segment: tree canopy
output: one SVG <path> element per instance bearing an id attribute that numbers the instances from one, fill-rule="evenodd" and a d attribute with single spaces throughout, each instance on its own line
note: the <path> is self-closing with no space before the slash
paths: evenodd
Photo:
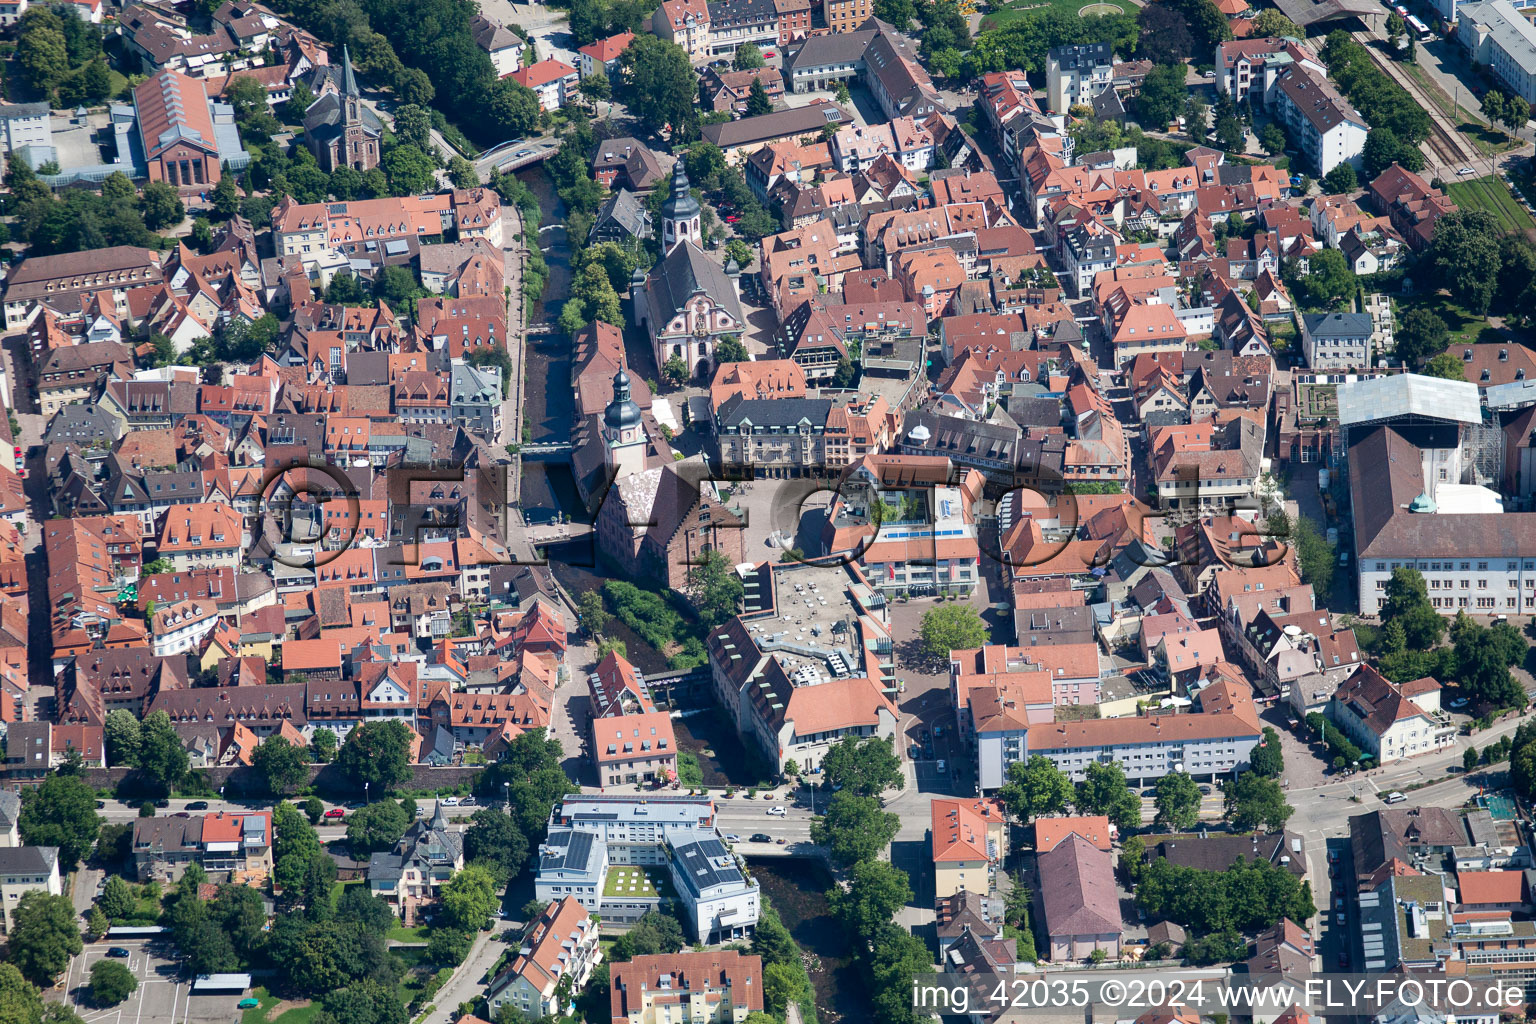
<path id="1" fill-rule="evenodd" d="M 350 730 L 337 755 L 336 763 L 343 776 L 360 792 L 366 787 L 372 796 L 382 796 L 410 776 L 410 734 L 403 722 L 391 720 L 366 722 Z"/>
<path id="2" fill-rule="evenodd" d="M 1015 761 L 1008 765 L 1005 783 L 998 792 L 998 797 L 1010 813 L 1021 822 L 1028 822 L 1038 817 L 1063 812 L 1074 798 L 1074 788 L 1068 776 L 1057 768 L 1050 759 L 1042 755 L 1033 755 L 1026 761 Z"/>
<path id="3" fill-rule="evenodd" d="M 834 862 L 846 866 L 875 858 L 888 847 L 900 828 L 900 816 L 883 810 L 878 799 L 872 796 L 861 796 L 846 789 L 832 796 L 824 815 L 813 818 L 810 833 L 812 841 L 827 848 Z"/>
<path id="4" fill-rule="evenodd" d="M 861 738 L 848 736 L 835 743 L 822 759 L 822 767 L 826 784 L 846 788 L 861 796 L 877 796 L 886 789 L 904 789 L 905 779 L 900 760 L 893 749 L 891 738 L 874 736 Z"/>
<path id="5" fill-rule="evenodd" d="M 50 846 L 58 848 L 61 874 L 70 871 L 89 854 L 103 823 L 95 808 L 96 794 L 81 778 L 54 773 L 48 776 L 39 787 L 24 790 L 18 825 L 23 844 L 31 846 Z"/>
<path id="6" fill-rule="evenodd" d="M 1155 785 L 1156 820 L 1158 824 L 1179 831 L 1190 829 L 1198 820 L 1202 797 L 1197 784 L 1190 776 L 1182 772 L 1170 772 L 1160 778 Z"/>

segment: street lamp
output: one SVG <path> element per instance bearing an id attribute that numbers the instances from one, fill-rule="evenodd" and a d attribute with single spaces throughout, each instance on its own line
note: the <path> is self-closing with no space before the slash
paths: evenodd
<path id="1" fill-rule="evenodd" d="M 510 814 L 510 791 L 509 793 L 510 781 L 504 780 L 502 784 L 504 792 L 504 801 L 507 813 Z"/>
<path id="2" fill-rule="evenodd" d="M 369 801 L 368 795 L 370 784 L 368 781 L 365 781 L 365 807 Z"/>

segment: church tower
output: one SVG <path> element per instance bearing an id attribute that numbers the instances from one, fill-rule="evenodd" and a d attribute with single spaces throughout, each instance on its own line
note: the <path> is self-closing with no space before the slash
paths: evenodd
<path id="1" fill-rule="evenodd" d="M 631 382 L 627 373 L 621 368 L 613 379 L 614 399 L 605 409 L 602 432 L 606 444 L 605 461 L 615 480 L 645 471 L 647 440 L 641 418 L 641 411 L 631 396 Z"/>
<path id="2" fill-rule="evenodd" d="M 700 203 L 691 195 L 691 187 L 682 159 L 677 159 L 675 165 L 670 194 L 662 209 L 662 245 L 663 255 L 670 253 L 682 241 L 690 241 L 702 248 L 701 217 Z"/>

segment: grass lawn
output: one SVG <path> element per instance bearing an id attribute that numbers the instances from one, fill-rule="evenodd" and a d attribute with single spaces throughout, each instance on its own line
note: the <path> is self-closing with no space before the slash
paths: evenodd
<path id="1" fill-rule="evenodd" d="M 320 1002 L 313 1002 L 307 1006 L 289 1009 L 278 1015 L 270 1024 L 310 1024 L 320 1013 L 322 1009 Z"/>
<path id="2" fill-rule="evenodd" d="M 1458 205 L 1464 208 L 1482 209 L 1490 212 L 1503 230 L 1509 232 L 1529 230 L 1536 226 L 1531 217 L 1519 204 L 1502 179 L 1490 176 L 1461 181 L 1447 182 L 1447 192 Z"/>
<path id="3" fill-rule="evenodd" d="M 260 1000 L 260 1006 L 242 1011 L 241 1024 L 266 1024 L 266 1014 L 280 1001 L 277 997 L 270 994 L 265 987 L 256 987 L 250 995 Z"/>
<path id="4" fill-rule="evenodd" d="M 241 1024 L 310 1024 L 323 1008 L 318 1001 L 314 1001 L 305 1006 L 295 1007 L 286 1010 L 269 1020 L 268 1016 L 282 1000 L 278 997 L 270 994 L 265 987 L 258 987 L 252 991 L 251 995 L 260 1000 L 260 1006 L 242 1011 Z"/>
<path id="5" fill-rule="evenodd" d="M 419 926 L 412 928 L 397 925 L 389 930 L 386 938 L 397 941 L 412 943 L 427 942 L 429 933 L 427 926 Z"/>
<path id="6" fill-rule="evenodd" d="M 1398 321 L 1411 309 L 1425 309 L 1439 316 L 1449 328 L 1451 344 L 1477 343 L 1487 332 L 1489 342 L 1507 340 L 1483 318 L 1475 316 L 1453 302 L 1448 296 L 1439 294 L 1420 294 L 1412 296 L 1395 298 Z"/>
<path id="7" fill-rule="evenodd" d="M 1112 13 L 1109 8 L 1118 8 L 1122 13 L 1136 9 L 1126 0 L 1107 0 L 1097 3 L 1093 0 L 1016 0 L 1012 3 L 994 3 L 980 25 L 982 31 L 1002 27 L 1010 22 L 1018 20 L 1033 11 L 1056 7 L 1066 10 L 1075 15 L 1087 7 L 1092 7 L 1086 13 L 1091 15 Z"/>

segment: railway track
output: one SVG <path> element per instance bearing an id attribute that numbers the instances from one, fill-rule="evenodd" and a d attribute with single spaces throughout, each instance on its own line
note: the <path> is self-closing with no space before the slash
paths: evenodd
<path id="1" fill-rule="evenodd" d="M 1422 86 L 1379 52 L 1373 43 L 1380 41 L 1379 37 L 1364 31 L 1357 31 L 1351 34 L 1355 40 L 1364 46 L 1377 66 L 1394 81 L 1405 89 L 1430 115 L 1431 134 L 1424 144 L 1432 163 L 1455 170 L 1468 163 L 1479 159 L 1480 155 L 1457 129 L 1455 125 L 1426 94 Z"/>

